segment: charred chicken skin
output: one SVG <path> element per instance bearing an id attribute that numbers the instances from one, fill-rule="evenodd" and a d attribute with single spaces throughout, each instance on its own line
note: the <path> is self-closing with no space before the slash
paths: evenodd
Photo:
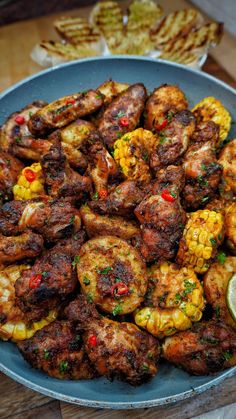
<path id="1" fill-rule="evenodd" d="M 49 375 L 56 378 L 63 379 L 77 380 L 84 379 L 90 379 L 96 376 L 97 374 L 89 361 L 84 348 L 81 335 L 76 330 L 74 324 L 68 321 L 54 321 L 53 323 L 39 331 L 33 337 L 22 342 L 18 343 L 18 347 L 23 356 L 30 365 L 35 368 L 40 369 Z"/>
<path id="2" fill-rule="evenodd" d="M 74 234 L 80 229 L 81 223 L 79 210 L 75 209 L 69 201 L 65 199 L 52 200 L 48 198 L 43 199 L 37 199 L 22 201 L 15 200 L 5 204 L 0 211 L 0 233 L 6 235 L 13 235 L 31 228 L 34 232 L 42 234 L 45 241 L 52 242 L 68 237 L 73 234 Z"/>
<path id="3" fill-rule="evenodd" d="M 12 189 L 14 185 L 17 181 L 17 178 L 24 166 L 18 159 L 14 157 L 10 154 L 6 152 L 0 151 L 0 200 L 2 201 L 7 200 L 12 198 Z"/>
<path id="4" fill-rule="evenodd" d="M 155 151 L 151 154 L 150 163 L 150 167 L 157 171 L 162 168 L 172 164 L 177 163 L 180 158 L 186 151 L 188 147 L 190 140 L 195 128 L 195 119 L 192 113 L 188 110 L 184 110 L 177 113 L 171 118 L 165 128 L 158 132 L 159 141 L 158 142 Z"/>
<path id="5" fill-rule="evenodd" d="M 85 238 L 85 234 L 81 231 L 74 239 L 68 239 L 59 243 L 49 250 L 46 250 L 42 256 L 38 258 L 30 270 L 24 271 L 21 277 L 16 281 L 15 286 L 17 303 L 22 310 L 26 312 L 38 307 L 47 311 L 50 308 L 56 307 L 69 295 L 75 290 L 77 282 L 76 273 L 73 267 L 72 263 L 75 256 L 78 252 Z"/>
<path id="6" fill-rule="evenodd" d="M 236 364 L 236 333 L 229 327 L 222 323 L 217 322 L 213 321 L 195 323 L 191 330 L 189 330 L 180 332 L 173 336 L 167 338 L 162 346 L 163 350 L 163 355 L 166 360 L 185 369 L 188 372 L 195 375 L 205 375 L 215 373 L 217 372 L 233 366 Z"/>
<path id="7" fill-rule="evenodd" d="M 178 243 L 182 235 L 183 228 L 186 220 L 186 216 L 179 199 L 179 187 L 183 182 L 183 171 L 181 167 L 170 166 L 165 170 L 161 170 L 158 175 L 157 179 L 151 191 L 136 208 L 134 212 L 136 216 L 141 224 L 141 240 L 140 250 L 145 260 L 149 262 L 161 259 L 172 259 L 176 254 L 178 247 Z"/>
<path id="8" fill-rule="evenodd" d="M 142 113 L 144 109 L 146 97 L 147 95 L 146 90 L 143 84 L 139 83 L 130 86 L 112 101 L 105 110 L 98 127 L 105 144 L 111 149 L 118 137 L 122 135 L 135 129 L 139 122 Z"/>
<path id="9" fill-rule="evenodd" d="M 70 303 L 66 310 L 66 313 L 69 320 L 77 323 L 77 331 L 83 331 L 83 341 L 85 345 L 86 353 L 100 375 L 104 375 L 110 380 L 117 378 L 132 385 L 139 385 L 148 380 L 156 374 L 157 370 L 157 364 L 160 352 L 158 341 L 146 332 L 142 331 L 132 323 L 112 321 L 105 317 L 101 317 L 93 306 L 87 302 L 84 296 L 78 296 L 77 299 Z"/>
<path id="10" fill-rule="evenodd" d="M 184 207 L 195 210 L 206 204 L 214 196 L 217 191 L 218 186 L 220 182 L 222 171 L 222 166 L 217 161 L 214 149 L 214 144 L 209 141 L 204 142 L 200 142 L 190 146 L 185 155 L 183 161 L 183 168 L 185 172 L 186 184 L 182 193 Z"/>

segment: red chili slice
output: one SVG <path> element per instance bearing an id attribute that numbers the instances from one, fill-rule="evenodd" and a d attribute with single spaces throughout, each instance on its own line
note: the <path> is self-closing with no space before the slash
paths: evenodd
<path id="1" fill-rule="evenodd" d="M 166 119 L 160 124 L 155 126 L 156 130 L 160 131 L 161 130 L 166 127 L 168 123 L 168 119 Z"/>
<path id="2" fill-rule="evenodd" d="M 25 169 L 23 172 L 24 175 L 27 181 L 31 182 L 30 183 L 34 181 L 36 179 L 37 175 L 33 170 L 29 169 Z"/>
<path id="3" fill-rule="evenodd" d="M 123 127 L 128 127 L 129 125 L 129 121 L 127 117 L 121 117 L 119 120 L 119 124 Z"/>
<path id="4" fill-rule="evenodd" d="M 34 275 L 30 278 L 29 283 L 29 287 L 32 289 L 38 288 L 40 285 L 42 280 L 42 276 L 41 274 L 37 274 L 35 275 Z"/>
<path id="5" fill-rule="evenodd" d="M 15 117 L 15 122 L 20 125 L 24 124 L 25 123 L 25 119 L 24 116 L 19 115 Z"/>
<path id="6" fill-rule="evenodd" d="M 73 98 L 69 98 L 66 100 L 66 104 L 75 104 L 76 102 L 77 101 Z"/>
<path id="7" fill-rule="evenodd" d="M 167 190 L 163 190 L 161 194 L 161 197 L 165 200 L 169 202 L 174 202 L 176 198 L 170 194 L 171 193 Z"/>
<path id="8" fill-rule="evenodd" d="M 90 345 L 95 347 L 97 344 L 97 339 L 95 335 L 93 335 L 89 337 L 88 342 Z"/>
<path id="9" fill-rule="evenodd" d="M 101 189 L 98 193 L 100 199 L 103 199 L 107 197 L 108 193 L 109 192 L 105 189 Z"/>
<path id="10" fill-rule="evenodd" d="M 111 289 L 112 296 L 113 295 L 122 295 L 127 294 L 129 290 L 128 286 L 124 283 L 123 282 L 119 282 L 115 284 L 114 284 Z"/>

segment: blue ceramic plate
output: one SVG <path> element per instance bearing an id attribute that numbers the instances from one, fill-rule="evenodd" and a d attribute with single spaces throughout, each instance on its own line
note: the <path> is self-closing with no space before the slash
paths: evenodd
<path id="1" fill-rule="evenodd" d="M 206 96 L 213 96 L 220 99 L 233 116 L 236 114 L 236 91 L 217 79 L 203 73 L 189 69 L 180 65 L 167 62 L 135 57 L 105 57 L 77 61 L 44 71 L 17 84 L 3 93 L 0 97 L 0 125 L 9 114 L 21 108 L 32 101 L 40 99 L 47 101 L 51 101 L 68 94 L 96 87 L 107 79 L 112 78 L 117 81 L 130 83 L 143 82 L 149 90 L 163 83 L 178 84 L 185 93 L 191 106 Z M 33 389 L 49 396 L 69 402 L 94 407 L 122 409 L 148 407 L 175 402 L 201 392 L 219 383 L 225 378 L 236 373 L 236 367 L 214 376 L 200 377 L 192 376 L 170 365 L 162 364 L 157 375 L 152 381 L 137 388 L 116 381 L 111 383 L 104 379 L 99 379 L 88 381 L 62 381 L 51 378 L 32 368 L 25 362 L 14 344 L 5 342 L 0 342 L 0 370 L 15 380 Z M 233 125 L 230 135 L 235 136 L 235 125 Z"/>

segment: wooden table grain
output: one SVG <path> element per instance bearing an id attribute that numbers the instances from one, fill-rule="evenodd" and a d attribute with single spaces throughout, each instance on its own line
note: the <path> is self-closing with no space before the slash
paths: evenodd
<path id="1" fill-rule="evenodd" d="M 236 376 L 227 379 L 220 385 L 192 398 L 171 405 L 145 409 L 118 411 L 105 410 L 82 407 L 58 401 L 35 392 L 17 383 L 0 373 L 0 418 L 25 419 L 75 419 L 79 418 L 88 419 L 104 419 L 143 418 L 152 419 L 163 416 L 167 419 L 185 419 L 194 417 L 225 406 L 230 406 L 235 413 L 236 406 Z M 30 59 L 30 53 L 34 45 L 42 39 L 57 39 L 57 35 L 53 29 L 52 22 L 55 16 L 50 16 L 13 24 L 0 28 L 0 50 L 1 54 L 0 65 L 0 91 L 6 88 L 25 77 L 38 72 L 42 69 Z M 232 69 L 235 65 L 234 56 L 236 49 L 236 42 L 230 35 L 226 34 L 222 45 L 214 50 L 213 56 L 209 56 L 204 66 L 203 70 L 215 76 L 236 88 L 236 75 Z M 160 0 L 165 10 L 170 11 L 189 6 L 185 0 L 173 0 L 167 2 Z M 90 8 L 85 8 L 68 12 L 64 12 L 63 15 L 74 15 L 87 16 Z M 122 0 L 121 4 L 125 6 L 128 2 Z M 216 414 L 213 417 L 223 417 Z M 224 60 L 221 59 L 224 53 Z M 236 417 L 236 413 L 232 418 Z"/>

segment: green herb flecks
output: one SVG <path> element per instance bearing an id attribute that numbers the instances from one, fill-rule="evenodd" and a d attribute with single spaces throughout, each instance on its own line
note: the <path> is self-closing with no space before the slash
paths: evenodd
<path id="1" fill-rule="evenodd" d="M 219 262 L 220 262 L 223 266 L 226 260 L 226 254 L 222 251 L 218 252 L 218 253 L 216 257 Z"/>
<path id="2" fill-rule="evenodd" d="M 100 270 L 99 268 L 97 271 L 98 273 L 104 275 L 108 274 L 109 271 L 113 270 L 113 268 L 109 266 L 105 268 Z"/>
<path id="3" fill-rule="evenodd" d="M 85 285 L 89 285 L 90 283 L 90 279 L 86 276 L 83 277 L 83 282 Z"/>
<path id="4" fill-rule="evenodd" d="M 114 308 L 112 312 L 113 316 L 119 315 L 122 311 L 122 302 L 119 301 Z"/>
<path id="5" fill-rule="evenodd" d="M 68 361 L 61 361 L 60 365 L 59 366 L 59 370 L 61 374 L 63 374 L 67 371 L 68 367 Z"/>
<path id="6" fill-rule="evenodd" d="M 233 353 L 229 350 L 225 350 L 227 351 L 223 352 L 223 356 L 225 360 L 226 361 L 230 361 L 233 357 Z"/>
<path id="7" fill-rule="evenodd" d="M 76 264 L 80 262 L 80 256 L 78 255 L 76 255 L 73 260 L 72 265 L 73 269 L 75 269 L 76 265 Z"/>

